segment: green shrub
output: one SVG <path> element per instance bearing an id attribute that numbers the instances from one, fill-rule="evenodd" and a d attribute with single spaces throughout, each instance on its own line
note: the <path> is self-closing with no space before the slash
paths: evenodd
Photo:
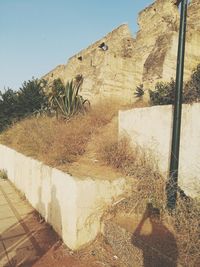
<path id="1" fill-rule="evenodd" d="M 43 87 L 46 82 L 42 80 L 34 79 L 33 79 L 23 83 L 21 88 L 16 92 L 9 88 L 5 91 L 0 93 L 0 131 L 1 131 L 14 122 L 18 121 L 20 119 L 28 116 L 36 112 L 46 108 L 48 105 L 47 98 L 43 91 Z"/>
<path id="2" fill-rule="evenodd" d="M 186 83 L 184 93 L 184 102 L 186 103 L 199 102 L 200 100 L 200 64 L 199 64 L 196 69 L 193 73 L 189 82 Z"/>
<path id="3" fill-rule="evenodd" d="M 172 78 L 171 82 L 167 83 L 161 82 L 156 84 L 154 92 L 153 90 L 149 90 L 150 102 L 151 105 L 163 105 L 172 104 L 174 103 L 175 93 L 175 89 L 176 85 L 174 80 Z M 199 64 L 192 74 L 190 80 L 185 84 L 183 92 L 183 97 L 182 102 L 184 103 L 188 103 L 199 102 L 200 100 L 200 64 Z"/>
<path id="4" fill-rule="evenodd" d="M 134 92 L 134 96 L 139 99 L 141 99 L 143 97 L 144 93 L 144 88 L 143 84 L 140 84 L 140 85 L 136 87 L 136 91 Z"/>
<path id="5" fill-rule="evenodd" d="M 78 94 L 82 84 L 82 77 L 81 80 L 68 82 L 65 87 L 64 85 L 60 79 L 54 80 L 49 97 L 50 109 L 56 112 L 57 115 L 61 115 L 61 117 L 68 118 L 80 112 L 85 112 L 86 108 L 85 104 L 90 102 L 88 100 L 84 100 L 82 96 Z"/>
<path id="6" fill-rule="evenodd" d="M 48 104 L 47 99 L 47 97 L 44 92 L 43 87 L 45 86 L 46 82 L 47 81 L 35 79 L 33 77 L 33 79 L 23 83 L 22 87 L 19 90 L 17 94 L 18 96 L 18 105 L 19 103 L 18 110 L 18 115 L 21 119 L 21 117 L 25 117 L 37 111 L 39 111 L 46 108 Z"/>
<path id="7" fill-rule="evenodd" d="M 155 89 L 154 91 L 150 90 L 149 89 L 150 103 L 153 105 L 166 105 L 174 103 L 175 93 L 175 82 L 173 79 L 168 83 L 160 82 L 156 84 Z"/>
<path id="8" fill-rule="evenodd" d="M 16 107 L 18 106 L 17 95 L 12 89 L 8 88 L 4 93 L 0 92 L 0 130 L 3 130 L 7 125 L 11 124 L 12 120 L 16 115 Z"/>

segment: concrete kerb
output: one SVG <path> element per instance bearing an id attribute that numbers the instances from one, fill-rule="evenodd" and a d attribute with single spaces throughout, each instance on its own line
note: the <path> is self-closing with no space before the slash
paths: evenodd
<path id="1" fill-rule="evenodd" d="M 68 174 L 54 168 L 47 166 L 41 162 L 26 156 L 4 145 L 0 145 L 0 169 L 6 170 L 9 180 L 22 192 L 33 207 L 37 210 L 62 238 L 65 244 L 71 249 L 76 250 L 95 239 L 97 235 L 101 230 L 101 217 L 111 204 L 124 194 L 130 191 L 130 187 L 125 178 L 119 178 L 113 181 L 103 180 L 97 180 L 90 178 L 81 180 Z"/>

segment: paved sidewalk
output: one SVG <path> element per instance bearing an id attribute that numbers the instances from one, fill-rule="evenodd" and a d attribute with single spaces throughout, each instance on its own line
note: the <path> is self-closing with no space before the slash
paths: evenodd
<path id="1" fill-rule="evenodd" d="M 32 266 L 43 254 L 58 241 L 58 238 L 54 232 L 47 225 L 43 223 L 41 224 L 38 219 L 38 214 L 34 210 L 28 203 L 15 189 L 10 182 L 6 180 L 0 179 L 0 267 Z"/>
<path id="2" fill-rule="evenodd" d="M 0 267 L 69 267 L 108 267 L 113 266 L 120 267 L 121 265 L 113 257 L 114 255 L 110 246 L 102 240 L 97 240 L 92 244 L 81 251 L 73 252 L 68 248 L 64 244 L 48 223 L 45 223 L 39 215 L 28 203 L 11 184 L 8 180 L 0 179 Z"/>
<path id="3" fill-rule="evenodd" d="M 0 179 L 0 266 L 20 266 L 28 260 L 33 261 L 39 256 L 38 253 L 40 249 L 30 230 L 27 226 L 26 221 L 28 214 L 33 211 L 32 207 L 25 201 L 20 196 L 20 195 L 8 181 Z"/>

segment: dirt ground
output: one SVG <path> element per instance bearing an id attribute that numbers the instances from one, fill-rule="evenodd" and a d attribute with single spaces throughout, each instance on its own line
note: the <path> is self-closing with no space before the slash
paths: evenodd
<path id="1" fill-rule="evenodd" d="M 31 235 L 32 247 L 27 245 L 28 239 L 19 246 L 15 244 L 20 241 L 20 237 L 12 241 L 11 247 L 15 249 L 15 253 L 11 260 L 3 267 L 47 267 L 51 266 L 56 267 L 99 267 L 103 266 L 108 267 L 118 267 L 122 266 L 120 263 L 118 258 L 112 253 L 112 249 L 110 247 L 105 241 L 101 235 L 91 244 L 85 248 L 76 252 L 74 252 L 68 248 L 54 231 L 51 226 L 44 222 L 42 218 L 38 214 L 35 210 L 26 216 L 19 224 L 24 224 Z M 16 250 L 15 246 L 18 246 Z M 30 240 L 30 234 L 29 237 Z"/>
<path id="2" fill-rule="evenodd" d="M 49 225 L 44 222 L 40 222 L 37 212 L 33 212 L 33 213 L 29 215 L 30 217 L 27 223 L 31 225 L 31 228 L 38 228 L 38 224 L 40 230 L 36 232 L 35 237 L 38 243 L 41 247 L 41 256 L 38 256 L 38 258 L 33 265 L 26 264 L 21 266 L 47 267 L 51 266 L 58 267 L 98 267 L 102 266 L 109 267 L 118 267 L 122 266 L 120 263 L 118 258 L 112 253 L 112 249 L 106 242 L 102 236 L 100 236 L 91 244 L 85 248 L 79 251 L 75 252 L 71 251 L 62 241 Z"/>
<path id="3" fill-rule="evenodd" d="M 74 252 L 67 247 L 62 241 L 59 237 L 47 223 L 43 222 L 39 222 L 40 220 L 37 213 L 33 212 L 34 213 L 29 214 L 29 218 L 26 223 L 31 226 L 31 229 L 38 229 L 39 224 L 39 231 L 37 230 L 34 235 L 37 242 L 41 246 L 40 255 L 35 262 L 30 266 L 28 262 L 24 265 L 20 265 L 22 266 L 47 267 L 51 266 L 58 267 L 98 267 L 102 266 L 113 267 L 121 267 L 122 265 L 117 257 L 113 255 L 111 247 L 108 245 L 102 236 L 100 236 L 92 243 L 88 246 L 79 251 Z"/>

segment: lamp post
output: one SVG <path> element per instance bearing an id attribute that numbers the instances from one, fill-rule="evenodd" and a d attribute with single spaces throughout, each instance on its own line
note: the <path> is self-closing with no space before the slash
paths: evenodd
<path id="1" fill-rule="evenodd" d="M 181 124 L 182 102 L 183 80 L 184 68 L 185 46 L 186 26 L 187 16 L 187 12 L 188 0 L 181 0 L 181 5 L 180 26 L 179 33 L 178 54 L 177 57 L 176 81 L 176 87 L 174 107 L 173 126 L 172 140 L 170 165 L 169 178 L 167 182 L 166 190 L 167 196 L 167 207 L 170 212 L 175 209 L 176 205 L 178 185 L 178 176 L 179 158 L 180 142 Z"/>

